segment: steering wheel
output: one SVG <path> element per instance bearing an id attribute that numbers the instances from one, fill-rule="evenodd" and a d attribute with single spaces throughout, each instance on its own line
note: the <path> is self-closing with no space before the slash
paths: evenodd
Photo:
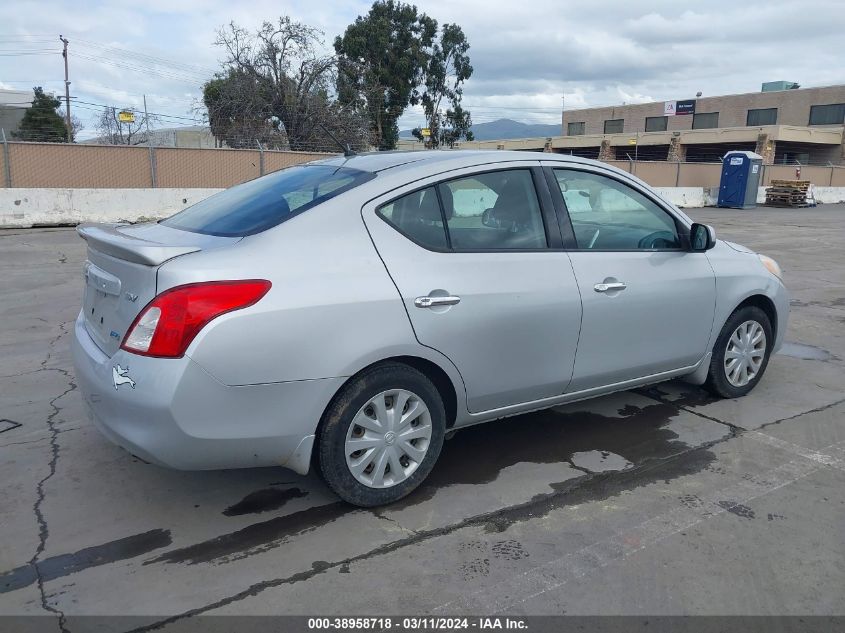
<path id="1" fill-rule="evenodd" d="M 587 249 L 592 249 L 596 242 L 600 234 L 600 230 L 601 229 L 597 228 L 594 233 L 588 245 Z"/>
<path id="2" fill-rule="evenodd" d="M 640 239 L 638 243 L 638 248 L 643 249 L 670 248 L 675 248 L 678 244 L 676 235 L 672 231 L 664 230 L 660 230 L 649 234 Z"/>

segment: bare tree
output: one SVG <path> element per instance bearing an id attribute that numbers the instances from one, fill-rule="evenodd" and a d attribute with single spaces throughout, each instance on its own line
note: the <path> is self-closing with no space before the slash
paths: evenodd
<path id="1" fill-rule="evenodd" d="M 84 125 L 81 121 L 76 115 L 71 115 L 71 135 L 74 142 L 77 138 L 79 133 L 84 129 Z"/>
<path id="2" fill-rule="evenodd" d="M 129 109 L 119 109 L 113 106 L 106 106 L 95 124 L 100 144 L 113 145 L 138 145 L 148 142 L 146 129 L 149 118 L 141 113 L 136 113 Z M 120 112 L 133 112 L 133 121 L 120 121 Z M 148 122 L 152 125 L 157 119 L 150 115 Z"/>
<path id="3" fill-rule="evenodd" d="M 365 129 L 357 124 L 358 114 L 353 107 L 340 107 L 333 96 L 336 80 L 336 57 L 319 52 L 323 49 L 322 32 L 283 15 L 276 23 L 266 22 L 253 34 L 233 23 L 219 30 L 216 44 L 225 49 L 224 71 L 206 84 L 204 94 L 210 124 L 215 134 L 233 137 L 236 145 L 240 136 L 254 136 L 246 141 L 254 145 L 255 140 L 268 139 L 271 146 L 286 142 L 290 150 L 329 149 L 337 146 L 324 131 L 329 128 L 334 135 L 353 145 L 365 144 L 366 134 L 360 135 Z"/>

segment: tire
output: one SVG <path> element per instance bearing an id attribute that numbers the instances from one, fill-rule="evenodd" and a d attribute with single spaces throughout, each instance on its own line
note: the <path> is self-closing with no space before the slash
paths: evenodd
<path id="1" fill-rule="evenodd" d="M 733 312 L 724 325 L 715 343 L 707 379 L 704 386 L 710 392 L 723 398 L 736 398 L 744 396 L 752 390 L 764 375 L 769 359 L 774 339 L 770 320 L 763 310 L 754 306 L 745 306 Z M 762 331 L 762 345 L 746 342 L 756 340 L 760 331 Z M 744 328 L 741 333 L 736 333 L 740 327 Z M 726 365 L 732 361 L 736 361 L 730 366 Z"/>
<path id="2" fill-rule="evenodd" d="M 441 396 L 432 382 L 419 371 L 400 363 L 387 363 L 366 370 L 345 385 L 332 400 L 321 422 L 318 441 L 317 460 L 320 473 L 327 484 L 341 499 L 356 506 L 371 507 L 392 503 L 411 493 L 428 476 L 439 456 L 444 440 L 446 415 Z M 402 411 L 398 418 L 394 418 L 401 404 Z"/>

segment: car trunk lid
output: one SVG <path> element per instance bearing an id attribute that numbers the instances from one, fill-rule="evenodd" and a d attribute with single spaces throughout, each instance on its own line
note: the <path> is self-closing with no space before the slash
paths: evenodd
<path id="1" fill-rule="evenodd" d="M 157 224 L 129 225 L 82 224 L 76 230 L 87 243 L 87 259 L 84 266 L 85 286 L 83 305 L 86 330 L 99 348 L 110 356 L 117 351 L 128 329 L 138 314 L 157 294 L 157 271 L 163 263 L 173 258 L 238 242 L 240 238 L 220 237 L 188 232 Z"/>

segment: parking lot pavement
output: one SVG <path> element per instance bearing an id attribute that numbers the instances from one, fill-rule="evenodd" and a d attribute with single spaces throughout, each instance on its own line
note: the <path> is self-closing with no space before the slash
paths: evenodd
<path id="1" fill-rule="evenodd" d="M 74 616 L 88 614 L 142 615 L 131 626 L 177 626 L 188 614 L 491 614 L 843 614 L 845 582 L 845 371 L 845 204 L 809 209 L 691 210 L 694 219 L 715 225 L 718 234 L 776 258 L 783 266 L 794 304 L 784 351 L 773 358 L 763 382 L 746 399 L 715 401 L 699 389 L 673 382 L 459 431 L 445 446 L 441 459 L 427 484 L 399 504 L 374 510 L 353 509 L 334 498 L 313 474 L 304 477 L 276 468 L 193 473 L 169 471 L 139 461 L 103 439 L 86 420 L 69 359 L 69 327 L 77 315 L 82 289 L 83 243 L 71 229 L 0 231 L 0 528 L 0 614 L 52 614 L 74 631 Z"/>

